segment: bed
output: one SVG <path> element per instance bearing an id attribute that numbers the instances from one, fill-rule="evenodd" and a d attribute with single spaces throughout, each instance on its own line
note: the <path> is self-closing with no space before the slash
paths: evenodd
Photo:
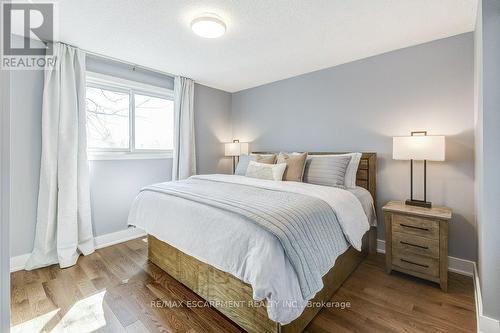
<path id="1" fill-rule="evenodd" d="M 329 301 L 334 293 L 367 254 L 375 249 L 375 226 L 367 230 L 347 231 L 354 223 L 348 223 L 351 214 L 341 213 L 349 209 L 336 208 L 340 228 L 344 231 L 345 244 L 330 248 L 340 254 L 333 257 L 334 266 L 326 271 L 312 272 L 320 275 L 320 284 L 314 284 L 311 272 L 303 273 L 309 264 L 299 267 L 296 262 L 318 260 L 314 257 L 299 257 L 294 261 L 287 251 L 294 251 L 295 242 L 287 247 L 281 238 L 247 221 L 249 208 L 231 204 L 228 209 L 216 200 L 218 195 L 231 197 L 236 203 L 240 191 L 254 191 L 254 187 L 264 188 L 271 198 L 278 196 L 282 203 L 299 206 L 297 202 L 314 196 L 326 200 L 322 195 L 337 195 L 339 203 L 353 199 L 359 203 L 359 194 L 367 193 L 376 202 L 376 153 L 363 153 L 356 176 L 357 192 L 347 195 L 345 190 L 323 189 L 326 186 L 291 184 L 296 182 L 273 182 L 283 184 L 269 184 L 258 180 L 244 179 L 249 177 L 217 175 L 193 177 L 191 186 L 199 192 L 188 192 L 189 187 L 179 187 L 174 190 L 169 186 L 154 186 L 142 192 L 134 202 L 129 219 L 129 224 L 144 228 L 148 234 L 149 260 L 196 293 L 246 331 L 251 332 L 301 332 L 322 307 L 318 304 Z M 209 189 L 211 185 L 222 186 L 220 193 L 216 193 L 205 202 Z M 355 242 L 350 234 L 359 234 Z M 331 154 L 335 153 L 308 153 L 312 155 Z M 254 205 L 263 205 L 266 199 Z M 313 237 L 320 238 L 323 231 Z M 284 191 L 290 196 L 281 197 Z M 363 215 L 368 211 L 363 206 Z M 341 204 L 333 202 L 332 207 Z M 339 240 L 331 243 L 344 243 Z"/>

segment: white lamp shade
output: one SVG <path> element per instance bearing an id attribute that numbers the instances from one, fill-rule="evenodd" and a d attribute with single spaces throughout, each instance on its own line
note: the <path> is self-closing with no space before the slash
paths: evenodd
<path id="1" fill-rule="evenodd" d="M 235 156 L 248 155 L 249 148 L 249 144 L 247 143 L 237 142 L 233 142 L 231 143 L 225 143 L 225 156 Z"/>
<path id="2" fill-rule="evenodd" d="M 419 135 L 417 136 L 409 136 L 393 137 L 393 159 L 398 160 L 420 160 L 441 161 L 445 160 L 445 136 L 427 136 Z"/>
<path id="3" fill-rule="evenodd" d="M 243 142 L 241 143 L 240 144 L 240 155 L 248 155 L 249 153 L 249 144 L 244 142 Z"/>

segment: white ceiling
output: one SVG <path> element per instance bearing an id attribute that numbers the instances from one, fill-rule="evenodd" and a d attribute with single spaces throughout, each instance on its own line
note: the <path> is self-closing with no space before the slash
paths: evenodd
<path id="1" fill-rule="evenodd" d="M 59 30 L 60 40 L 81 48 L 156 69 L 193 78 L 199 83 L 232 92 L 402 48 L 474 30 L 477 0 L 176 0 L 59 0 Z M 227 23 L 227 33 L 220 39 L 204 39 L 194 35 L 190 29 L 190 21 L 205 12 L 214 12 Z"/>

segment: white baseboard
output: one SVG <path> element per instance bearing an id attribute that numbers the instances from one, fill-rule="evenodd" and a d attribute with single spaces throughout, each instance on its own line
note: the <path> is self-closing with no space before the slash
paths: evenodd
<path id="1" fill-rule="evenodd" d="M 491 318 L 483 314 L 482 297 L 479 277 L 476 264 L 474 262 L 473 269 L 473 275 L 475 298 L 475 303 L 477 322 L 477 333 L 500 333 L 500 321 L 496 319 Z"/>
<path id="2" fill-rule="evenodd" d="M 11 273 L 16 271 L 23 270 L 28 259 L 29 259 L 30 255 L 30 253 L 26 253 L 28 254 L 25 254 L 13 257 L 10 258 L 10 271 Z"/>
<path id="3" fill-rule="evenodd" d="M 383 240 L 377 239 L 377 246 L 376 251 L 379 253 L 385 254 L 385 240 Z"/>
<path id="4" fill-rule="evenodd" d="M 147 235 L 145 231 L 141 229 L 133 227 L 129 227 L 128 229 L 123 230 L 95 237 L 94 240 L 96 249 L 98 249 L 113 245 L 137 238 L 142 237 Z"/>
<path id="5" fill-rule="evenodd" d="M 124 242 L 140 237 L 146 236 L 146 232 L 141 229 L 132 227 L 127 228 L 127 229 L 119 231 L 98 236 L 94 237 L 95 248 L 98 249 L 113 245 Z M 23 270 L 28 259 L 31 253 L 26 253 L 28 254 L 24 254 L 10 258 L 10 271 L 11 273 L 16 271 Z"/>
<path id="6" fill-rule="evenodd" d="M 469 260 L 448 256 L 448 270 L 459 274 L 468 276 L 472 277 L 474 273 L 475 262 Z M 377 253 L 385 253 L 385 241 L 383 240 L 377 239 Z"/>

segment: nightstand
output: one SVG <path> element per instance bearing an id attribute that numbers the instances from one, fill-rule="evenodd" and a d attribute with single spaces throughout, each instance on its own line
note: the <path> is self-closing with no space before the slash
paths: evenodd
<path id="1" fill-rule="evenodd" d="M 439 283 L 442 290 L 447 292 L 448 272 L 448 224 L 452 214 L 451 208 L 437 206 L 429 208 L 405 205 L 402 201 L 391 201 L 383 207 L 385 227 L 386 268 L 388 273 L 394 270 Z"/>

